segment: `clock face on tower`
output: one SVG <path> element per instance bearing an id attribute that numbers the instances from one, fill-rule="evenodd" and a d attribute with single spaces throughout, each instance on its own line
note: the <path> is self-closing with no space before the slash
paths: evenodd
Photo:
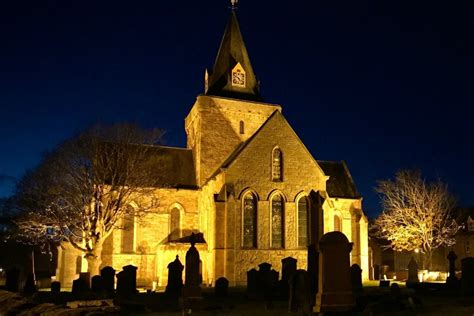
<path id="1" fill-rule="evenodd" d="M 246 74 L 243 68 L 239 62 L 232 70 L 231 76 L 232 86 L 245 88 L 244 87 L 246 86 Z"/>

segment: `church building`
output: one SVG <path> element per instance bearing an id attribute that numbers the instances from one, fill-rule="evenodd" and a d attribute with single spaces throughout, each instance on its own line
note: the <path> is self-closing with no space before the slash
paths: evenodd
<path id="1" fill-rule="evenodd" d="M 157 147 L 155 159 L 164 163 L 157 165 L 163 177 L 162 186 L 155 188 L 149 199 L 149 204 L 156 211 L 138 220 L 132 216 L 123 219 L 128 229 L 114 231 L 105 242 L 102 253 L 102 267 L 110 266 L 119 271 L 129 263 L 137 267 L 137 285 L 150 288 L 154 285 L 166 286 L 169 265 L 178 256 L 184 265 L 191 233 L 197 234 L 197 248 L 200 254 L 203 285 L 213 285 L 217 278 L 226 277 L 232 285 L 246 285 L 246 272 L 265 262 L 270 263 L 275 270 L 281 272 L 281 259 L 291 257 L 297 259 L 298 269 L 307 269 L 308 247 L 316 247 L 323 233 L 340 230 L 352 242 L 351 263 L 361 265 L 364 280 L 369 276 L 368 221 L 362 209 L 362 199 L 344 161 L 319 161 L 309 152 L 283 114 L 284 107 L 263 101 L 260 94 L 259 85 L 240 31 L 236 13 L 232 11 L 212 70 L 205 72 L 205 91 L 198 96 L 185 120 L 187 148 Z M 86 262 L 76 250 L 66 246 L 59 251 L 56 279 L 64 286 L 69 286 L 81 271 L 87 271 Z"/>

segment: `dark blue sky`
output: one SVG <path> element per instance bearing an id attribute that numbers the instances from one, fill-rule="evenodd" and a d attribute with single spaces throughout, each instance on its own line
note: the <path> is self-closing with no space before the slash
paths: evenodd
<path id="1" fill-rule="evenodd" d="M 284 114 L 317 160 L 346 160 L 354 179 L 365 199 L 365 210 L 370 216 L 379 213 L 378 199 L 373 190 L 376 180 L 391 177 L 398 169 L 417 168 L 429 178 L 442 178 L 459 198 L 461 206 L 474 205 L 473 130 L 471 108 L 474 104 L 474 5 L 472 1 L 344 1 L 259 1 L 241 0 L 238 14 L 242 31 L 265 101 L 282 104 Z M 204 69 L 212 66 L 229 13 L 227 1 L 1 1 L 0 13 L 0 195 L 9 195 L 12 179 L 19 177 L 38 162 L 42 153 L 86 126 L 98 122 L 133 121 L 145 126 L 165 128 L 167 145 L 185 146 L 184 119 L 198 94 L 202 92 Z"/>

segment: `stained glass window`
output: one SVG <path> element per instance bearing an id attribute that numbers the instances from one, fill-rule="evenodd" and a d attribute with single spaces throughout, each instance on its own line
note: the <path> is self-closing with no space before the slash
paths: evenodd
<path id="1" fill-rule="evenodd" d="M 271 237 L 271 248 L 283 248 L 283 216 L 284 207 L 283 205 L 284 201 L 280 195 L 275 195 L 272 200 L 271 205 L 271 230 L 272 228 Z"/>
<path id="2" fill-rule="evenodd" d="M 308 213 L 309 215 L 308 209 L 309 207 L 308 202 L 306 197 L 303 197 L 298 200 L 297 212 L 298 210 L 298 246 L 301 247 L 306 247 L 308 244 Z"/>
<path id="3" fill-rule="evenodd" d="M 256 209 L 257 211 L 256 203 L 256 199 L 253 194 L 249 193 L 245 195 L 243 205 L 243 247 L 248 248 L 256 248 Z"/>
<path id="4" fill-rule="evenodd" d="M 280 149 L 276 147 L 273 151 L 272 156 L 272 180 L 275 181 L 281 181 L 282 179 L 282 154 Z"/>
<path id="5" fill-rule="evenodd" d="M 179 239 L 180 239 L 181 235 L 180 224 L 180 210 L 175 207 L 171 209 L 170 214 L 170 231 L 169 240 L 171 241 L 175 241 Z"/>

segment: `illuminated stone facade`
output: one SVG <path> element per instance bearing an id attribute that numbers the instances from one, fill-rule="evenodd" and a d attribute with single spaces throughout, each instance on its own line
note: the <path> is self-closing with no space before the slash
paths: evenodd
<path id="1" fill-rule="evenodd" d="M 311 243 L 316 244 L 323 232 L 341 230 L 353 244 L 352 262 L 362 266 L 364 278 L 368 277 L 367 219 L 363 213 L 360 197 L 344 162 L 317 161 L 306 148 L 282 114 L 282 106 L 262 102 L 256 79 L 242 39 L 235 14 L 232 13 L 212 72 L 206 72 L 206 92 L 197 98 L 185 121 L 187 149 L 163 148 L 164 152 L 175 164 L 162 172 L 171 178 L 162 188 L 157 188 L 149 201 L 156 201 L 156 212 L 134 222 L 129 231 L 117 230 L 105 243 L 102 255 L 102 266 L 111 265 L 117 270 L 128 264 L 137 265 L 138 285 L 151 287 L 153 282 L 164 287 L 167 281 L 167 266 L 178 255 L 184 265 L 185 252 L 189 247 L 186 237 L 192 232 L 202 233 L 203 239 L 197 245 L 202 262 L 203 284 L 212 284 L 220 277 L 226 277 L 232 286 L 246 284 L 246 272 L 264 262 L 270 263 L 276 271 L 281 271 L 281 259 L 290 256 L 298 259 L 298 268 L 307 269 L 307 246 Z M 67 286 L 79 269 L 86 270 L 85 266 L 66 271 L 64 263 L 79 255 L 69 248 L 60 252 L 57 277 Z M 236 65 L 240 68 L 238 82 L 230 84 L 235 79 Z"/>

